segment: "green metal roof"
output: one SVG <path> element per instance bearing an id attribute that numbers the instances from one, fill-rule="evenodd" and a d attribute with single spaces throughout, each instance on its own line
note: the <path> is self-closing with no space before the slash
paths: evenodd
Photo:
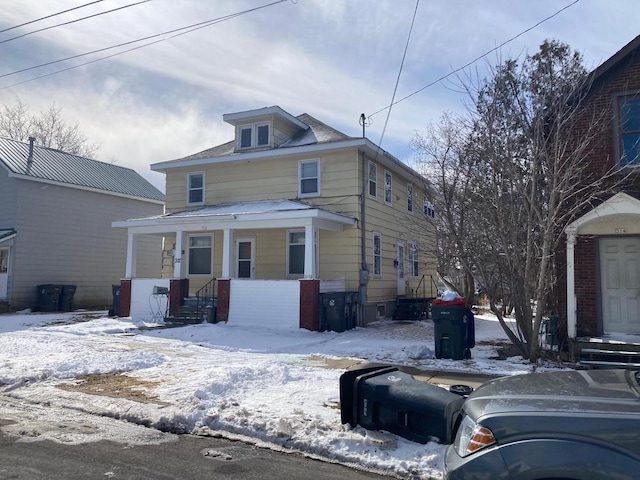
<path id="1" fill-rule="evenodd" d="M 50 148 L 33 145 L 33 158 L 29 160 L 30 144 L 10 139 L 0 136 L 0 162 L 13 174 L 79 187 L 95 189 L 116 194 L 124 195 L 164 202 L 165 198 L 164 194 L 132 169 L 71 154 Z"/>

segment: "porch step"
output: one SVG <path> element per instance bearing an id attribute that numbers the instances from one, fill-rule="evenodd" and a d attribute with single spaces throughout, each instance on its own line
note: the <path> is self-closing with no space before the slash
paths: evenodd
<path id="1" fill-rule="evenodd" d="M 623 350 L 622 346 L 612 349 L 610 344 L 603 344 L 601 348 L 582 348 L 580 352 L 579 363 L 581 366 L 585 366 L 589 368 L 621 368 L 640 369 L 640 350 L 629 349 L 630 345 L 625 345 Z"/>
<path id="2" fill-rule="evenodd" d="M 205 308 L 198 312 L 197 309 L 197 297 L 189 297 L 184 299 L 183 300 L 183 304 L 165 318 L 166 323 L 174 325 L 186 325 L 203 323 L 208 317 L 210 308 Z"/>
<path id="3" fill-rule="evenodd" d="M 414 298 L 398 297 L 396 300 L 396 308 L 393 317 L 394 320 L 418 320 L 427 319 L 429 315 L 428 314 L 432 300 L 432 298 Z"/>

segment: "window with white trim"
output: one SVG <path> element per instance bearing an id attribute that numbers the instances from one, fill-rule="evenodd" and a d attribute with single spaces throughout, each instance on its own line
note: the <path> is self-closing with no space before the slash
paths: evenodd
<path id="1" fill-rule="evenodd" d="M 188 271 L 189 275 L 204 275 L 208 276 L 212 275 L 213 267 L 213 256 L 212 252 L 213 244 L 213 240 L 212 235 L 194 235 L 189 237 L 188 248 Z"/>
<path id="2" fill-rule="evenodd" d="M 320 159 L 314 159 L 312 160 L 300 160 L 298 166 L 298 196 L 303 197 L 320 196 Z"/>
<path id="3" fill-rule="evenodd" d="M 619 152 L 618 156 L 621 166 L 626 167 L 640 167 L 640 97 L 636 94 L 631 95 L 624 95 L 618 96 L 616 105 L 618 116 L 618 148 Z"/>
<path id="4" fill-rule="evenodd" d="M 8 263 L 9 249 L 7 248 L 0 248 L 0 274 L 6 274 L 8 271 Z"/>
<path id="5" fill-rule="evenodd" d="M 255 147 L 270 146 L 270 122 L 259 122 L 261 123 L 256 123 L 238 126 L 238 149 L 245 149 Z"/>
<path id="6" fill-rule="evenodd" d="M 287 275 L 292 276 L 300 276 L 304 275 L 305 255 L 305 230 L 289 230 L 287 233 Z"/>
<path id="7" fill-rule="evenodd" d="M 377 167 L 375 163 L 369 161 L 369 170 L 368 174 L 369 186 L 369 196 L 373 198 L 377 198 Z"/>
<path id="8" fill-rule="evenodd" d="M 410 269 L 410 276 L 415 277 L 419 277 L 419 252 L 417 243 L 413 242 L 408 242 L 408 258 Z"/>
<path id="9" fill-rule="evenodd" d="M 432 203 L 430 202 L 425 198 L 423 206 L 423 211 L 425 216 L 429 218 L 435 218 L 435 209 Z"/>
<path id="10" fill-rule="evenodd" d="M 373 232 L 373 275 L 379 278 L 382 274 L 381 270 L 382 264 L 382 249 L 381 234 L 377 232 Z"/>
<path id="11" fill-rule="evenodd" d="M 203 172 L 199 172 L 195 173 L 189 173 L 187 181 L 187 205 L 204 205 L 204 184 L 205 186 L 204 178 L 205 176 Z"/>
<path id="12" fill-rule="evenodd" d="M 413 213 L 413 186 L 410 182 L 407 185 L 407 212 L 409 213 Z"/>
<path id="13" fill-rule="evenodd" d="M 386 171 L 384 173 L 384 198 L 385 202 L 388 206 L 392 204 L 392 175 L 390 172 Z"/>

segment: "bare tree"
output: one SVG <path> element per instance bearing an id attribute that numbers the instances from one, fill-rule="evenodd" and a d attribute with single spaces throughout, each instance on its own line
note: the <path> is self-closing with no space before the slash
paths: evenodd
<path id="1" fill-rule="evenodd" d="M 98 144 L 90 143 L 87 137 L 81 132 L 77 123 L 72 125 L 68 124 L 61 114 L 62 108 L 53 103 L 49 108 L 38 115 L 32 115 L 27 105 L 18 98 L 13 106 L 5 105 L 0 109 L 0 136 L 4 136 L 12 139 L 26 142 L 30 136 L 36 137 L 37 144 L 47 147 L 62 150 L 66 152 L 86 157 L 93 157 L 100 147 Z"/>
<path id="2" fill-rule="evenodd" d="M 417 138 L 413 145 L 417 152 L 430 160 L 423 164 L 432 176 L 437 171 L 441 178 L 437 185 L 438 195 L 443 203 L 441 215 L 448 215 L 448 209 L 456 213 L 454 217 L 441 220 L 440 231 L 444 231 L 449 249 L 456 253 L 454 258 L 480 282 L 487 293 L 492 311 L 497 315 L 509 337 L 525 358 L 535 363 L 540 355 L 538 335 L 543 317 L 552 308 L 555 283 L 554 256 L 562 240 L 564 227 L 596 198 L 610 191 L 614 170 L 594 172 L 589 166 L 589 156 L 611 121 L 588 100 L 590 78 L 583 66 L 581 56 L 566 45 L 556 41 L 545 41 L 535 55 L 525 57 L 523 61 L 507 60 L 493 69 L 489 78 L 475 83 L 468 81 L 464 85 L 473 103 L 463 120 L 464 129 L 449 124 L 435 136 L 436 141 L 454 146 L 447 153 L 455 152 L 454 161 L 446 161 L 442 150 L 430 148 L 434 143 L 433 131 Z M 506 301 L 513 305 L 517 328 L 514 332 L 507 327 L 500 305 Z"/>

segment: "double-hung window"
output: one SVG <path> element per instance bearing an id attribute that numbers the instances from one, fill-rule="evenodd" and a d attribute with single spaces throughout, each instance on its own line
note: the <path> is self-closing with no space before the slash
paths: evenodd
<path id="1" fill-rule="evenodd" d="M 423 211 L 425 216 L 432 219 L 435 218 L 435 209 L 432 203 L 430 202 L 425 198 L 423 206 Z"/>
<path id="2" fill-rule="evenodd" d="M 187 205 L 204 205 L 204 173 L 199 172 L 197 173 L 189 173 L 187 181 Z"/>
<path id="3" fill-rule="evenodd" d="M 373 272 L 374 276 L 379 277 L 382 275 L 381 266 L 382 268 L 382 247 L 381 234 L 377 232 L 373 232 Z"/>
<path id="4" fill-rule="evenodd" d="M 375 163 L 369 162 L 368 182 L 369 184 L 369 196 L 373 198 L 377 198 L 377 167 Z"/>
<path id="5" fill-rule="evenodd" d="M 314 159 L 312 160 L 300 160 L 298 166 L 298 197 L 305 197 L 320 196 L 320 159 Z"/>
<path id="6" fill-rule="evenodd" d="M 410 276 L 415 277 L 419 277 L 419 254 L 418 247 L 417 243 L 413 242 L 408 242 L 408 257 L 410 268 Z"/>
<path id="7" fill-rule="evenodd" d="M 260 123 L 256 123 L 238 126 L 238 149 L 246 149 L 254 147 L 262 147 L 270 145 L 270 122 L 262 122 Z"/>
<path id="8" fill-rule="evenodd" d="M 618 97 L 617 107 L 618 111 L 619 151 L 619 157 L 621 166 L 628 167 L 636 167 L 640 166 L 640 97 L 636 95 Z"/>
<path id="9" fill-rule="evenodd" d="M 305 230 L 291 230 L 287 232 L 287 274 L 291 276 L 300 276 L 304 275 L 305 255 Z"/>
<path id="10" fill-rule="evenodd" d="M 407 185 L 407 212 L 409 213 L 413 213 L 413 185 L 409 183 Z"/>
<path id="11" fill-rule="evenodd" d="M 189 241 L 188 245 L 189 251 L 189 258 L 188 267 L 189 275 L 212 275 L 212 251 L 213 243 L 211 235 L 195 235 L 189 237 Z"/>
<path id="12" fill-rule="evenodd" d="M 390 172 L 386 171 L 384 173 L 384 199 L 386 204 L 388 205 L 392 205 L 392 175 Z"/>

